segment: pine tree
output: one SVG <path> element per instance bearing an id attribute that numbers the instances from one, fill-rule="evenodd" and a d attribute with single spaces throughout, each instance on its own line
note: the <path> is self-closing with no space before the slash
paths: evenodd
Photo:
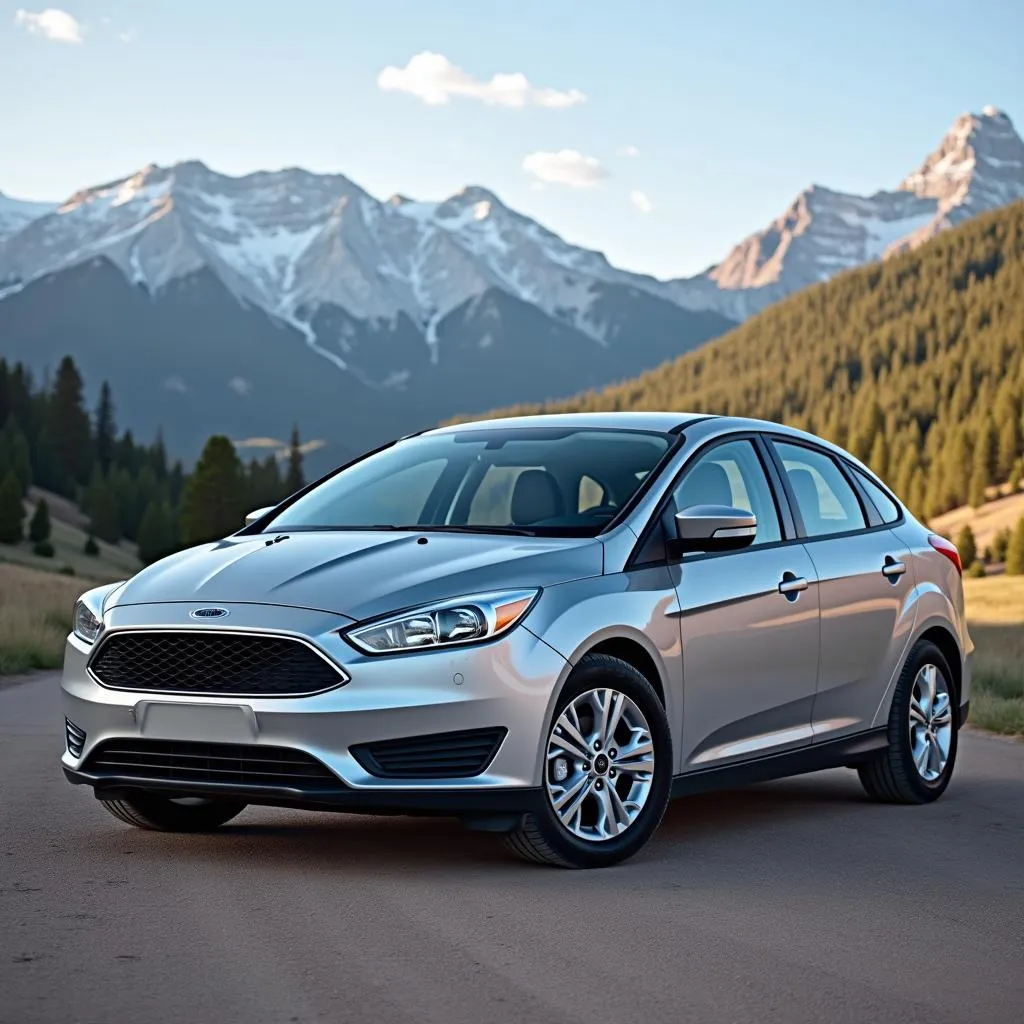
<path id="1" fill-rule="evenodd" d="M 175 518 L 168 504 L 162 500 L 154 500 L 149 503 L 142 518 L 138 533 L 138 552 L 140 560 L 146 565 L 163 558 L 177 549 L 177 531 Z"/>
<path id="2" fill-rule="evenodd" d="M 1005 570 L 1008 575 L 1024 575 L 1024 515 L 1018 521 L 1011 535 L 1006 554 Z"/>
<path id="3" fill-rule="evenodd" d="M 96 459 L 103 473 L 108 473 L 113 459 L 116 440 L 116 430 L 114 418 L 114 407 L 109 383 L 105 380 L 101 386 L 100 394 L 95 419 L 95 449 Z"/>
<path id="4" fill-rule="evenodd" d="M 1021 426 L 1020 421 L 1017 416 L 1010 414 L 1002 420 L 999 433 L 997 459 L 999 475 L 1004 478 L 1008 477 L 1014 464 L 1021 453 L 1022 447 Z"/>
<path id="5" fill-rule="evenodd" d="M 84 507 L 90 518 L 89 533 L 109 543 L 117 543 L 121 536 L 121 527 L 117 497 L 110 476 L 104 477 L 97 466 L 94 471 L 85 498 Z"/>
<path id="6" fill-rule="evenodd" d="M 975 537 L 970 525 L 966 524 L 957 535 L 956 542 L 956 546 L 960 554 L 961 560 L 964 567 L 969 567 L 978 559 L 978 552 Z"/>
<path id="7" fill-rule="evenodd" d="M 1005 561 L 1012 531 L 1008 528 L 1001 528 L 994 536 L 991 547 L 993 562 L 1000 563 Z"/>
<path id="8" fill-rule="evenodd" d="M 65 356 L 60 365 L 47 406 L 44 428 L 45 445 L 54 479 L 50 482 L 54 488 L 67 495 L 73 496 L 75 485 L 86 483 L 91 468 L 93 448 L 90 420 L 83 403 L 83 381 L 71 356 Z"/>
<path id="9" fill-rule="evenodd" d="M 875 435 L 867 465 L 882 479 L 887 479 L 889 470 L 889 450 L 884 431 L 881 431 Z"/>
<path id="10" fill-rule="evenodd" d="M 19 543 L 23 538 L 24 509 L 20 482 L 13 472 L 8 470 L 0 485 L 0 543 L 11 545 Z"/>
<path id="11" fill-rule="evenodd" d="M 972 469 L 969 485 L 968 502 L 971 507 L 976 509 L 981 507 L 987 500 L 986 488 L 987 480 L 987 474 L 983 459 L 976 457 Z"/>
<path id="12" fill-rule="evenodd" d="M 222 435 L 214 435 L 208 440 L 200 458 L 185 485 L 181 513 L 181 538 L 185 545 L 193 545 L 219 539 L 241 528 L 244 523 L 246 488 L 242 465 L 230 440 Z"/>
<path id="13" fill-rule="evenodd" d="M 48 503 L 42 497 L 37 503 L 29 524 L 29 540 L 35 545 L 49 540 L 51 533 L 51 526 Z"/>
<path id="14" fill-rule="evenodd" d="M 297 423 L 292 430 L 290 442 L 287 471 L 285 477 L 285 491 L 286 495 L 292 494 L 304 487 L 305 481 L 303 466 L 303 456 Z"/>

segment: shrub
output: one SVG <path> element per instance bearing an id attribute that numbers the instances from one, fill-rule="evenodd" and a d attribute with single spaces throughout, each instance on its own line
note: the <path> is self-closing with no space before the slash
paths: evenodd
<path id="1" fill-rule="evenodd" d="M 86 540 L 83 549 L 85 555 L 92 557 L 96 557 L 99 555 L 100 551 L 98 544 L 93 536 L 89 535 Z"/>
<path id="2" fill-rule="evenodd" d="M 34 543 L 33 550 L 36 555 L 47 558 L 54 558 L 55 550 L 52 544 L 49 540 L 42 540 Z"/>
<path id="3" fill-rule="evenodd" d="M 969 576 L 976 578 L 984 577 L 986 574 L 985 566 L 983 562 L 979 560 L 974 560 L 969 566 L 967 571 Z"/>

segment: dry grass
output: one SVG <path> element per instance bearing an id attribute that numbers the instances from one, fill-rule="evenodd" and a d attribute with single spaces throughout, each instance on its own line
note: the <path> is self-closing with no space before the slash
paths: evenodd
<path id="1" fill-rule="evenodd" d="M 65 639 L 70 629 L 72 611 L 75 600 L 91 583 L 53 573 L 49 573 L 11 564 L 0 564 L 0 675 L 18 674 L 35 669 L 57 668 L 62 662 Z"/>
<path id="2" fill-rule="evenodd" d="M 1003 529 L 1012 529 L 1024 512 L 1024 491 L 1019 491 L 987 502 L 975 510 L 967 505 L 930 519 L 928 525 L 938 533 L 955 541 L 960 530 L 966 525 L 970 525 L 974 534 L 979 557 L 983 551 L 993 543 L 996 534 Z"/>
<path id="3" fill-rule="evenodd" d="M 976 646 L 973 669 L 974 687 L 971 703 L 970 721 L 972 725 L 1003 734 L 1024 736 L 1024 577 L 1002 576 L 964 580 L 966 604 L 971 635 Z"/>

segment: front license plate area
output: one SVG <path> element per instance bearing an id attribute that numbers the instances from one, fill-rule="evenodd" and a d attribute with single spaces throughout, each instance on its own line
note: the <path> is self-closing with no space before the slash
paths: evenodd
<path id="1" fill-rule="evenodd" d="M 254 712 L 248 706 L 190 704 L 143 701 L 136 705 L 136 715 L 141 734 L 146 738 L 231 743 L 248 743 L 257 739 L 258 727 Z"/>

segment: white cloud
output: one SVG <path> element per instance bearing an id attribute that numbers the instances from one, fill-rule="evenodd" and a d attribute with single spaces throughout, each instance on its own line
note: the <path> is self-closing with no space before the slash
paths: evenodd
<path id="1" fill-rule="evenodd" d="M 584 102 L 587 96 L 575 88 L 567 91 L 533 87 L 523 73 L 498 73 L 487 81 L 475 78 L 438 53 L 424 51 L 411 57 L 405 67 L 386 66 L 380 73 L 376 82 L 382 90 L 410 93 L 428 105 L 446 105 L 454 95 L 478 100 L 488 105 L 518 108 L 533 105 L 550 108 L 568 108 Z"/>
<path id="2" fill-rule="evenodd" d="M 639 149 L 633 145 L 621 146 L 617 151 L 617 155 L 630 158 L 637 158 L 640 154 Z"/>
<path id="3" fill-rule="evenodd" d="M 29 33 L 41 35 L 52 41 L 76 44 L 83 43 L 83 27 L 71 14 L 59 9 L 49 8 L 37 13 L 21 9 L 17 10 L 14 16 L 14 24 L 26 29 Z"/>
<path id="4" fill-rule="evenodd" d="M 136 34 L 135 29 L 130 29 L 118 33 L 118 39 L 125 44 L 130 44 L 134 41 Z"/>
<path id="5" fill-rule="evenodd" d="M 646 193 L 640 190 L 633 190 L 630 194 L 629 198 L 632 205 L 641 213 L 646 214 L 651 213 L 653 209 L 653 205 Z"/>
<path id="6" fill-rule="evenodd" d="M 533 176 L 537 182 L 559 184 L 575 188 L 581 188 L 593 186 L 608 177 L 608 172 L 597 158 L 584 155 L 576 150 L 564 149 L 557 152 L 538 151 L 527 155 L 522 162 L 523 169 Z"/>
<path id="7" fill-rule="evenodd" d="M 249 395 L 252 389 L 251 382 L 241 376 L 237 376 L 230 379 L 228 383 L 228 387 L 237 394 L 243 396 Z"/>

